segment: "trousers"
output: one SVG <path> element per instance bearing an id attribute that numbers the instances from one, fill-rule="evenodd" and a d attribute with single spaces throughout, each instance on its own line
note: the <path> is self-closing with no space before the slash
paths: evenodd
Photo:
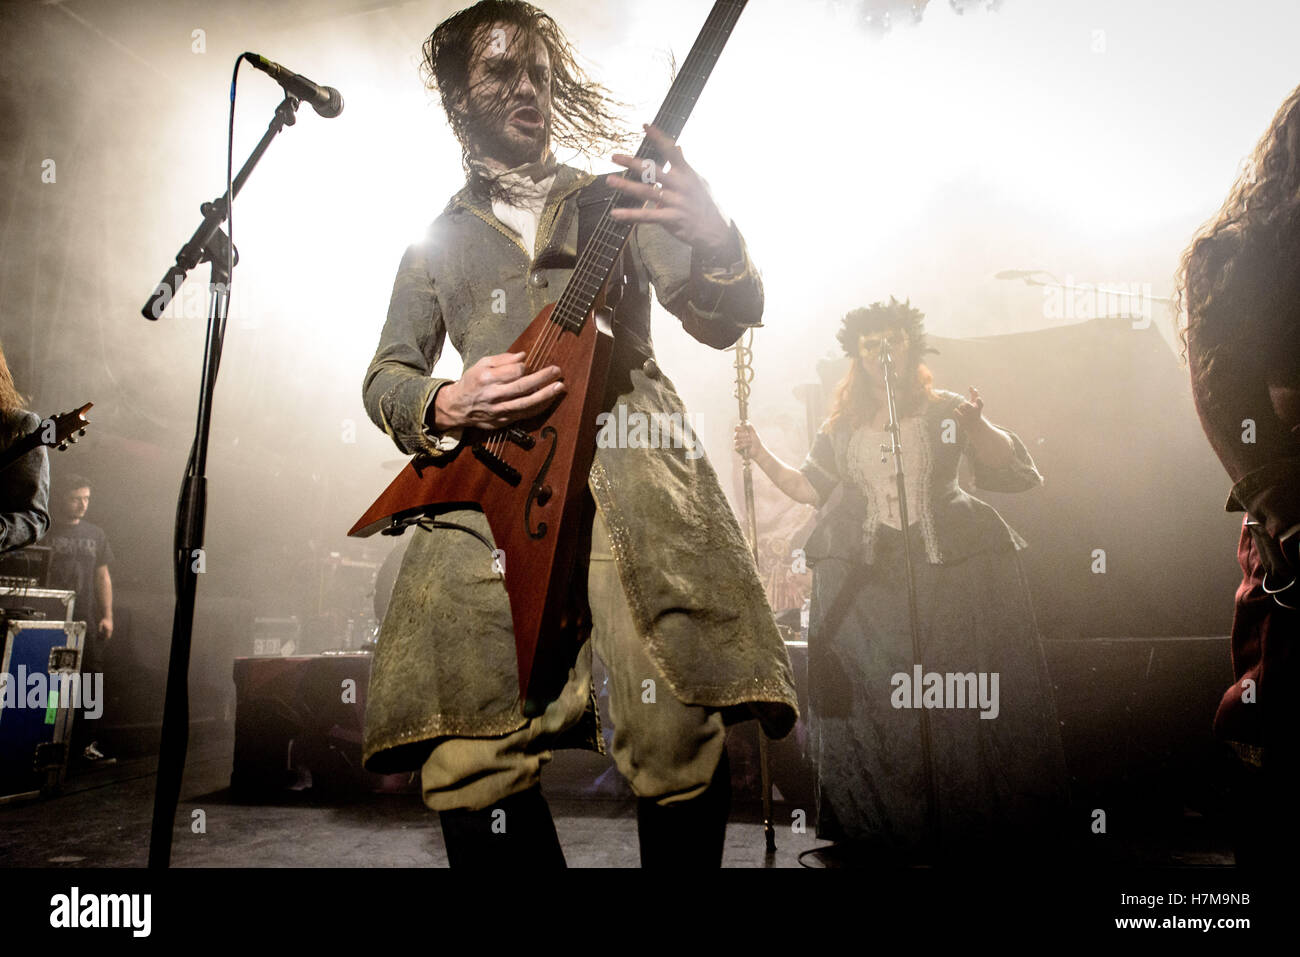
<path id="1" fill-rule="evenodd" d="M 538 785 L 542 767 L 552 760 L 554 739 L 581 719 L 592 693 L 592 652 L 599 655 L 609 677 L 609 705 L 614 728 L 611 757 L 637 796 L 665 806 L 697 797 L 709 787 L 724 749 L 726 730 L 720 710 L 680 702 L 644 649 L 623 590 L 604 521 L 597 512 L 593 521 L 587 579 L 592 628 L 581 644 L 563 690 L 544 712 L 513 733 L 490 738 L 448 737 L 437 740 L 421 770 L 422 801 L 433 811 L 479 810 Z"/>

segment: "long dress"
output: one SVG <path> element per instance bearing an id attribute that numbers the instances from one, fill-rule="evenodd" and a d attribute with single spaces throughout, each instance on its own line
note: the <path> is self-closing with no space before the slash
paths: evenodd
<path id="1" fill-rule="evenodd" d="M 996 841 L 999 847 L 1042 845 L 1067 804 L 1066 778 L 1054 703 L 1029 593 L 1017 552 L 1025 543 L 990 506 L 957 485 L 957 467 L 968 446 L 954 412 L 962 397 L 937 391 L 922 414 L 902 421 L 911 541 L 919 614 L 920 662 L 913 653 L 901 532 L 892 460 L 881 463 L 882 432 L 822 430 L 802 469 L 826 504 L 806 551 L 814 570 L 809 642 L 810 739 L 817 776 L 817 836 L 893 856 L 914 859 L 926 846 L 952 856 Z M 1022 442 L 1012 434 L 1016 460 L 1006 468 L 991 470 L 972 456 L 976 485 L 1012 492 L 1041 485 L 1042 480 Z M 928 713 L 938 808 L 937 836 L 930 827 L 920 732 L 922 705 Z"/>

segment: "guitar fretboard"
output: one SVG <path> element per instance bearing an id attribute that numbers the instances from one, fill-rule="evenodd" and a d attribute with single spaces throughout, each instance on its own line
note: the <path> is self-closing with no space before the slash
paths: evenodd
<path id="1" fill-rule="evenodd" d="M 552 313 L 551 320 L 573 332 L 579 332 L 609 277 L 633 225 L 614 221 L 609 214 L 613 208 L 641 206 L 640 201 L 616 192 L 607 204 L 587 245 L 581 252 L 573 274 Z M 669 92 L 655 118 L 654 125 L 674 140 L 680 135 L 736 23 L 748 0 L 718 0 L 675 78 Z M 635 154 L 638 159 L 652 161 L 658 169 L 664 159 L 646 137 Z M 639 172 L 626 171 L 623 178 L 639 178 Z"/>

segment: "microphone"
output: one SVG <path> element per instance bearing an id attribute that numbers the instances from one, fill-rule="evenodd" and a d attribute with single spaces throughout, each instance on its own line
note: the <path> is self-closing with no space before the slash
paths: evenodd
<path id="1" fill-rule="evenodd" d="M 307 78 L 259 55 L 247 51 L 243 56 L 251 65 L 272 77 L 289 93 L 310 104 L 321 117 L 328 118 L 336 117 L 343 109 L 343 99 L 336 88 L 319 86 Z"/>

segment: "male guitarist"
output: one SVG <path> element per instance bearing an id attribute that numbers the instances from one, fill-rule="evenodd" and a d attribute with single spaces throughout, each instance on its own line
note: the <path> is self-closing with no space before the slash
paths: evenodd
<path id="1" fill-rule="evenodd" d="M 565 865 L 538 775 L 557 747 L 602 747 L 593 709 L 592 646 L 609 672 L 614 761 L 637 795 L 642 866 L 719 866 L 730 799 L 725 726 L 756 715 L 778 737 L 794 724 L 795 698 L 788 660 L 741 534 L 709 462 L 677 441 L 646 442 L 632 433 L 615 448 L 597 448 L 585 520 L 561 531 L 581 542 L 572 582 L 577 622 L 567 683 L 528 718 L 522 713 L 510 607 L 488 523 L 476 508 L 441 512 L 426 528 L 414 528 L 374 655 L 364 746 L 367 767 L 376 771 L 421 770 L 424 803 L 439 813 L 451 866 Z M 616 188 L 652 205 L 613 214 L 636 226 L 622 256 L 611 365 L 600 409 L 616 414 L 685 414 L 681 399 L 655 362 L 650 337 L 650 289 L 695 339 L 723 349 L 762 317 L 762 286 L 741 239 L 675 145 L 652 127 L 648 133 L 671 165 L 643 178 L 641 160 L 615 154 L 614 162 L 637 173 L 635 180 L 596 178 L 556 162 L 550 144 L 590 151 L 614 140 L 614 105 L 603 88 L 587 79 L 553 19 L 521 0 L 484 0 L 441 23 L 424 44 L 424 67 L 462 146 L 468 182 L 401 260 L 379 346 L 363 382 L 366 411 L 405 453 L 435 458 L 455 454 L 464 428 L 498 429 L 547 409 L 567 389 L 557 366 L 530 370 L 507 347 L 566 286 L 578 253 L 580 207 L 600 203 Z M 458 381 L 429 377 L 448 335 L 466 364 Z"/>

